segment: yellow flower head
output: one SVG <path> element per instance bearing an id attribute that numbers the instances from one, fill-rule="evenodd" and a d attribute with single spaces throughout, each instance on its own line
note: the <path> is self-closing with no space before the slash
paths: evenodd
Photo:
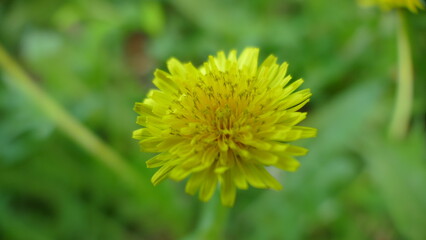
<path id="1" fill-rule="evenodd" d="M 424 9 L 424 6 L 421 0 L 359 0 L 362 5 L 370 6 L 375 5 L 377 5 L 381 7 L 381 8 L 385 10 L 389 10 L 395 8 L 407 8 L 412 12 L 416 13 L 418 9 Z"/>
<path id="2" fill-rule="evenodd" d="M 258 48 L 246 48 L 238 58 L 236 51 L 231 51 L 227 57 L 224 52 L 219 52 L 216 57 L 210 56 L 201 68 L 196 68 L 190 63 L 182 63 L 173 58 L 168 61 L 168 72 L 156 69 L 154 83 L 160 90 L 151 90 L 143 102 L 135 104 L 135 111 L 140 114 L 136 122 L 144 127 L 134 131 L 133 138 L 138 139 L 143 151 L 160 153 L 146 162 L 149 168 L 161 167 L 152 178 L 154 186 L 167 177 L 177 181 L 189 178 L 186 184 L 186 193 L 195 194 L 198 190 L 201 201 L 209 201 L 219 183 L 222 203 L 228 207 L 234 204 L 237 189 L 247 189 L 249 185 L 258 188 L 269 188 L 277 190 L 282 188 L 280 184 L 264 167 L 272 166 L 289 171 L 295 171 L 300 163 L 293 157 L 307 154 L 307 149 L 288 144 L 298 139 L 314 137 L 317 129 L 295 125 L 306 118 L 307 112 L 298 112 L 309 100 L 311 94 L 309 89 L 294 92 L 303 82 L 302 78 L 290 84 L 291 76 L 286 75 L 288 63 L 276 64 L 277 58 L 271 55 L 258 67 Z"/>

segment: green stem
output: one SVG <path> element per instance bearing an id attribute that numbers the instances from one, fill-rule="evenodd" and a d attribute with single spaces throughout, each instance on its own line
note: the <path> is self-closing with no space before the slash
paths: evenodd
<path id="1" fill-rule="evenodd" d="M 194 232 L 182 239 L 183 240 L 199 240 L 197 239 L 209 240 L 224 239 L 223 232 L 224 228 L 226 224 L 229 211 L 229 208 L 222 206 L 222 205 L 218 196 L 216 196 L 220 194 L 215 194 L 212 199 L 208 202 L 202 204 L 204 205 L 201 214 L 198 224 Z"/>
<path id="2" fill-rule="evenodd" d="M 7 74 L 12 77 L 11 83 L 31 99 L 33 100 L 33 103 L 39 107 L 41 111 L 56 124 L 58 128 L 76 143 L 82 147 L 103 164 L 107 166 L 127 182 L 133 184 L 137 182 L 137 175 L 134 171 L 119 154 L 112 149 L 73 117 L 63 108 L 51 98 L 38 86 L 35 83 L 7 52 L 0 44 L 0 65 Z"/>
<path id="3" fill-rule="evenodd" d="M 412 63 L 411 48 L 408 33 L 406 19 L 402 10 L 398 10 L 397 42 L 398 42 L 397 46 L 398 60 L 398 74 L 397 85 L 396 100 L 394 112 L 391 122 L 389 135 L 393 139 L 403 139 L 407 133 L 412 110 L 413 92 L 413 68 Z"/>

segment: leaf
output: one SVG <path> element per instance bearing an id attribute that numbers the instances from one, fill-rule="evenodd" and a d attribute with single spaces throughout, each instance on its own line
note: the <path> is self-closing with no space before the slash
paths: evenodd
<path id="1" fill-rule="evenodd" d="M 418 128 L 413 130 L 408 139 L 404 141 L 393 142 L 380 135 L 372 133 L 367 139 L 368 140 L 360 152 L 367 161 L 369 173 L 371 177 L 376 185 L 377 189 L 382 195 L 386 205 L 395 224 L 398 229 L 407 239 L 422 240 L 426 235 L 426 230 L 425 226 L 426 220 L 426 193 L 425 189 L 426 179 L 426 153 L 425 149 L 426 143 L 426 136 L 423 129 Z"/>

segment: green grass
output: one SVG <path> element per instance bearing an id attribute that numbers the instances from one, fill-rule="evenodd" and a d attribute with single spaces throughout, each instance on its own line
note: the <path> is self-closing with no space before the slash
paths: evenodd
<path id="1" fill-rule="evenodd" d="M 36 85 L 89 135 L 79 135 L 79 131 L 66 132 L 67 124 L 54 109 L 48 113 L 38 98 L 23 89 L 18 77 L 2 64 L 0 73 L 0 239 L 16 240 L 59 239 L 318 239 L 330 240 L 385 239 L 425 239 L 426 205 L 426 154 L 425 150 L 426 70 L 424 66 L 426 47 L 426 13 L 406 14 L 413 55 L 415 87 L 412 118 L 407 138 L 399 141 L 389 140 L 387 134 L 394 106 L 397 71 L 396 13 L 360 8 L 355 1 L 329 0 L 291 0 L 215 1 L 199 0 L 127 1 L 39 0 L 35 1 L 7 0 L 0 3 L 0 43 Z M 253 189 L 238 192 L 236 205 L 230 210 L 217 209 L 215 199 L 207 205 L 184 193 L 184 184 L 167 180 L 154 188 L 149 181 L 155 169 L 146 169 L 145 162 L 152 155 L 140 152 L 136 140 L 131 139 L 131 132 L 139 127 L 135 123 L 137 114 L 132 110 L 134 102 L 142 100 L 152 85 L 152 73 L 157 68 L 164 68 L 169 56 L 199 64 L 209 55 L 221 50 L 242 49 L 247 46 L 260 47 L 262 58 L 272 53 L 289 63 L 289 73 L 296 78 L 305 78 L 305 87 L 310 87 L 314 95 L 307 107 L 310 115 L 303 125 L 319 128 L 318 138 L 299 142 L 311 150 L 307 156 L 300 158 L 302 165 L 296 173 L 281 173 L 280 180 L 285 187 L 281 192 Z M 104 160 L 115 152 L 123 165 L 136 175 L 130 183 L 125 174 Z M 85 148 L 92 136 L 110 149 L 97 154 Z"/>

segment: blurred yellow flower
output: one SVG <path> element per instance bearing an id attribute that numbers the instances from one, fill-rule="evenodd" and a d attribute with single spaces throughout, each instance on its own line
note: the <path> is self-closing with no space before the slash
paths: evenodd
<path id="1" fill-rule="evenodd" d="M 418 9 L 424 9 L 424 4 L 420 1 L 422 0 L 359 0 L 362 5 L 370 6 L 374 5 L 378 5 L 379 6 L 383 9 L 385 10 L 389 10 L 393 8 L 407 8 L 412 12 L 417 12 Z"/>
<path id="2" fill-rule="evenodd" d="M 135 111 L 140 114 L 136 122 L 144 127 L 134 131 L 133 138 L 138 139 L 142 150 L 149 152 L 158 152 L 158 155 L 147 161 L 147 166 L 151 168 L 161 167 L 151 179 L 154 186 L 167 177 L 179 181 L 189 177 L 186 186 L 186 193 L 195 194 L 198 190 L 201 201 L 208 201 L 212 196 L 218 183 L 220 187 L 222 204 L 228 206 L 233 206 L 236 195 L 236 189 L 247 189 L 249 185 L 258 188 L 282 189 L 281 185 L 264 167 L 272 166 L 289 171 L 295 171 L 300 163 L 293 157 L 307 154 L 307 149 L 288 144 L 298 139 L 314 137 L 317 129 L 295 125 L 306 118 L 307 112 L 298 112 L 309 100 L 311 93 L 309 89 L 294 92 L 303 82 L 302 78 L 290 84 L 291 76 L 287 75 L 288 63 L 276 64 L 277 58 L 271 55 L 258 67 L 259 48 L 247 48 L 237 57 L 236 51 L 231 51 L 227 57 L 224 52 L 219 52 L 216 57 L 210 56 L 201 68 L 196 68 L 190 63 L 184 63 L 172 58 L 167 63 L 169 72 L 156 69 L 154 83 L 160 90 L 151 90 L 143 102 L 135 104 Z"/>

